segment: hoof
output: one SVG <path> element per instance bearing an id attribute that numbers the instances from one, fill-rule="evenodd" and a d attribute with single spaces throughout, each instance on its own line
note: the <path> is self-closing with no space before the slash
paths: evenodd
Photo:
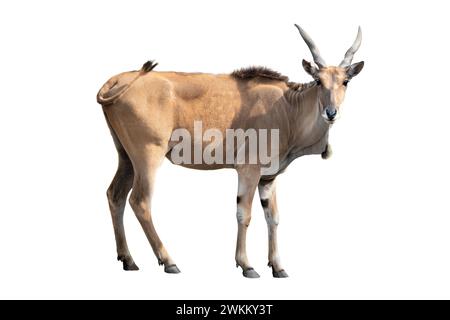
<path id="1" fill-rule="evenodd" d="M 164 269 L 165 272 L 168 273 L 172 274 L 176 274 L 180 273 L 180 271 L 176 265 L 175 264 L 173 265 L 165 266 Z"/>
<path id="2" fill-rule="evenodd" d="M 252 268 L 248 268 L 244 270 L 243 271 L 243 276 L 247 278 L 258 278 L 260 277 L 258 273 Z"/>
<path id="3" fill-rule="evenodd" d="M 278 271 L 274 271 L 273 269 L 273 277 L 276 278 L 287 278 L 288 276 L 288 275 L 285 270 L 281 269 L 283 270 Z"/>
<path id="4" fill-rule="evenodd" d="M 140 269 L 138 267 L 130 256 L 124 257 L 126 256 L 118 256 L 117 259 L 118 261 L 122 261 L 123 263 L 123 270 L 130 271 L 135 271 Z"/>
<path id="5" fill-rule="evenodd" d="M 133 262 L 130 264 L 129 264 L 124 261 L 123 264 L 123 269 L 127 271 L 135 271 L 139 270 L 139 267 Z"/>

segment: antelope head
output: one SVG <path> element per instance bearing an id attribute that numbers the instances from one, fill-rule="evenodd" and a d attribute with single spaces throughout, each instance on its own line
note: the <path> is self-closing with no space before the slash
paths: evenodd
<path id="1" fill-rule="evenodd" d="M 327 66 L 317 47 L 310 37 L 302 28 L 295 24 L 301 36 L 306 43 L 310 50 L 315 64 L 314 64 L 303 59 L 303 67 L 307 73 L 311 75 L 317 83 L 318 89 L 318 103 L 321 115 L 327 123 L 331 124 L 339 118 L 339 114 L 340 107 L 344 99 L 347 87 L 352 78 L 357 75 L 363 69 L 364 61 L 352 64 L 353 57 L 360 46 L 362 38 L 361 27 L 358 28 L 357 36 L 352 46 L 348 49 L 342 62 L 337 66 Z"/>

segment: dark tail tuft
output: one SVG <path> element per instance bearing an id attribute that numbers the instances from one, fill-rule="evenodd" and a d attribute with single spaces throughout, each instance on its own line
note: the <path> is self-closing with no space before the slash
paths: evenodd
<path id="1" fill-rule="evenodd" d="M 147 73 L 151 71 L 159 64 L 152 60 L 150 60 L 143 64 L 142 68 L 141 69 L 141 73 Z"/>

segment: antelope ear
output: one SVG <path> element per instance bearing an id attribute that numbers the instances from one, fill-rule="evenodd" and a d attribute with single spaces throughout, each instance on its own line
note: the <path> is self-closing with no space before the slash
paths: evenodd
<path id="1" fill-rule="evenodd" d="M 303 60 L 302 63 L 304 70 L 310 75 L 314 78 L 317 78 L 319 69 L 316 67 L 311 63 L 305 60 Z"/>
<path id="2" fill-rule="evenodd" d="M 350 79 L 359 74 L 363 68 L 364 66 L 364 61 L 360 61 L 362 62 L 355 63 L 346 68 L 346 72 L 349 79 Z"/>

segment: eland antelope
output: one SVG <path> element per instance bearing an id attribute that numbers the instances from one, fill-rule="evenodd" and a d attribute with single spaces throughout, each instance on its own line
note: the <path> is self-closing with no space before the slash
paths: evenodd
<path id="1" fill-rule="evenodd" d="M 356 39 L 339 66 L 327 66 L 314 42 L 303 29 L 295 25 L 312 54 L 314 63 L 303 60 L 303 68 L 313 78 L 312 82 L 304 84 L 290 82 L 286 76 L 263 67 L 253 67 L 237 70 L 230 74 L 213 74 L 170 72 L 154 72 L 155 63 L 149 61 L 138 71 L 127 72 L 114 76 L 101 87 L 96 99 L 102 106 L 118 155 L 118 169 L 107 192 L 116 241 L 118 260 L 122 261 L 124 270 L 138 270 L 127 245 L 123 222 L 123 217 L 127 196 L 132 189 L 129 202 L 148 239 L 160 265 L 164 265 L 164 271 L 168 273 L 179 273 L 180 271 L 160 240 L 152 220 L 151 202 L 155 175 L 164 158 L 186 167 L 203 170 L 226 168 L 233 168 L 238 172 L 237 217 L 238 228 L 235 258 L 237 266 L 242 268 L 244 276 L 250 278 L 260 277 L 248 260 L 246 250 L 246 234 L 251 218 L 251 208 L 255 190 L 259 189 L 259 195 L 268 227 L 268 260 L 274 277 L 288 277 L 280 262 L 277 246 L 277 228 L 279 221 L 275 185 L 276 177 L 295 159 L 304 155 L 320 154 L 325 160 L 331 153 L 328 137 L 330 126 L 339 118 L 339 112 L 348 84 L 363 68 L 364 62 L 352 63 L 353 56 L 360 46 L 362 35 L 359 27 Z M 225 155 L 215 154 L 215 162 L 175 162 L 177 142 L 173 138 L 173 133 L 180 128 L 185 133 L 195 135 L 195 122 L 201 122 L 203 129 L 214 130 L 215 147 L 227 145 L 228 161 L 224 161 Z M 274 171 L 265 171 L 259 156 L 254 163 L 236 162 L 237 154 L 243 150 L 249 155 L 250 149 L 246 144 L 249 134 L 235 144 L 230 147 L 223 139 L 227 130 L 278 130 L 277 139 L 270 139 L 266 144 L 277 145 L 277 150 L 270 153 L 270 161 L 280 160 Z M 208 145 L 204 143 L 213 139 L 189 139 L 188 148 L 183 150 L 183 155 L 191 160 L 191 153 L 206 152 Z"/>

